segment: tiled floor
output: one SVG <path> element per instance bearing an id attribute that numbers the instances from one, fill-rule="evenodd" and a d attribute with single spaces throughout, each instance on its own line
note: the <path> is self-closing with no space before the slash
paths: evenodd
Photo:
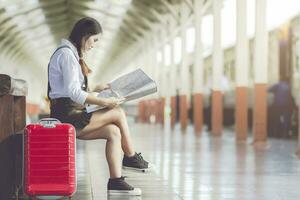
<path id="1" fill-rule="evenodd" d="M 116 199 L 170 200 L 185 199 L 189 200 L 196 199 L 212 200 L 225 199 L 250 200 L 300 200 L 300 160 L 293 155 L 297 147 L 296 141 L 284 139 L 269 139 L 269 147 L 265 149 L 258 149 L 251 146 L 251 136 L 246 143 L 236 144 L 233 131 L 226 130 L 221 137 L 212 137 L 206 132 L 196 136 L 190 126 L 186 133 L 181 133 L 178 126 L 173 132 L 168 128 L 162 129 L 159 125 L 131 124 L 132 135 L 138 152 L 142 152 L 145 158 L 156 165 L 156 172 L 144 174 L 129 172 L 124 172 L 129 183 L 142 189 L 144 194 L 140 197 L 133 197 L 129 198 L 121 197 L 108 198 L 106 192 L 106 185 L 108 178 L 108 169 L 104 155 L 105 140 L 89 141 L 78 141 L 77 161 L 78 165 L 78 189 L 73 199 L 84 200 Z"/>

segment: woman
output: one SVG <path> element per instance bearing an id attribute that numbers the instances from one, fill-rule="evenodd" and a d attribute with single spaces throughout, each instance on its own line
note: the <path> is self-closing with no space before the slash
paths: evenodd
<path id="1" fill-rule="evenodd" d="M 107 185 L 108 194 L 141 195 L 141 190 L 138 188 L 134 188 L 125 182 L 124 177 L 121 176 L 121 163 L 122 149 L 124 153 L 122 164 L 124 168 L 129 168 L 141 171 L 149 170 L 148 163 L 142 158 L 141 154 L 137 154 L 134 149 L 131 138 L 125 114 L 123 110 L 118 105 L 122 99 L 112 98 L 105 99 L 96 97 L 90 94 L 88 90 L 88 81 L 87 76 L 91 71 L 85 63 L 82 55 L 92 48 L 94 43 L 98 41 L 102 31 L 100 24 L 93 18 L 86 17 L 79 20 L 75 25 L 68 39 L 63 39 L 61 44 L 53 54 L 50 60 L 48 68 L 49 83 L 48 84 L 48 94 L 51 104 L 50 108 L 51 112 L 50 116 L 58 119 L 62 122 L 71 123 L 76 129 L 78 139 L 88 140 L 101 139 L 106 139 L 106 158 L 108 163 L 110 174 L 110 178 Z M 91 113 L 87 113 L 84 107 L 85 104 L 94 104 L 102 106 L 107 106 L 108 108 Z M 98 85 L 93 91 L 98 92 L 109 87 L 108 85 Z"/>

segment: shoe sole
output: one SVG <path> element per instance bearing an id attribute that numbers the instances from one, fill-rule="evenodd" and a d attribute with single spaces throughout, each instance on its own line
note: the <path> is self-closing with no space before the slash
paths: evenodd
<path id="1" fill-rule="evenodd" d="M 133 171 L 146 173 L 149 172 L 154 171 L 155 168 L 153 164 L 152 164 L 147 168 L 143 168 L 143 169 L 131 167 L 123 166 L 121 167 L 125 170 L 129 170 Z"/>
<path id="2" fill-rule="evenodd" d="M 126 190 L 108 190 L 108 195 L 111 196 L 141 196 L 142 194 L 143 193 L 139 190 L 135 191 L 135 190 L 130 191 Z"/>
<path id="3" fill-rule="evenodd" d="M 151 169 L 147 168 L 146 169 L 142 169 L 130 167 L 123 166 L 121 167 L 125 170 L 129 170 L 134 171 L 141 172 L 145 173 L 151 171 Z"/>

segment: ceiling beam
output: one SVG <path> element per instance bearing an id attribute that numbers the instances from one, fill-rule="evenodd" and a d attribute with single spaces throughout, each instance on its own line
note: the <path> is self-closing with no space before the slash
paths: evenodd
<path id="1" fill-rule="evenodd" d="M 174 5 L 172 5 L 167 1 L 162 1 L 162 2 L 165 6 L 170 12 L 173 17 L 177 23 L 178 25 L 180 22 L 180 18 L 179 13 L 177 9 Z"/>
<path id="2" fill-rule="evenodd" d="M 89 10 L 93 10 L 98 11 L 98 12 L 103 14 L 107 17 L 118 18 L 121 16 L 119 15 L 117 15 L 109 12 L 109 11 L 102 9 L 100 9 L 93 5 L 89 2 L 79 1 L 70 1 L 70 6 L 73 7 L 73 6 L 79 8 L 81 11 L 82 9 Z"/>
<path id="3" fill-rule="evenodd" d="M 148 28 L 151 29 L 153 25 L 153 22 L 148 19 L 146 15 L 142 15 L 141 13 L 139 14 L 135 8 L 131 8 L 127 13 L 126 15 L 132 19 L 138 20 L 136 19 L 140 20 L 140 24 L 141 23 Z"/>
<path id="4" fill-rule="evenodd" d="M 128 32 L 128 29 L 126 29 L 122 27 L 120 27 L 120 31 L 124 33 L 130 38 L 134 41 L 138 41 L 140 39 L 140 35 L 134 34 Z"/>
<path id="5" fill-rule="evenodd" d="M 122 26 L 122 27 L 126 29 L 130 30 L 130 32 L 132 32 L 137 33 L 135 34 L 141 37 L 143 37 L 143 36 L 145 32 L 145 30 L 136 26 L 128 21 L 129 20 L 123 20 L 123 25 L 126 25 L 124 26 L 126 27 Z"/>

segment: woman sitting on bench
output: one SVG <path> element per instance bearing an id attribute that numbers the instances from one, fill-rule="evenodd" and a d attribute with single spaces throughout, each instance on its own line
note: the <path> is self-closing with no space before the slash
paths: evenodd
<path id="1" fill-rule="evenodd" d="M 105 99 L 96 97 L 88 92 L 88 75 L 91 71 L 83 59 L 83 54 L 93 48 L 94 43 L 100 39 L 102 31 L 100 24 L 93 18 L 86 17 L 79 20 L 73 28 L 68 39 L 63 39 L 60 46 L 55 51 L 50 59 L 48 70 L 49 81 L 48 86 L 48 94 L 51 104 L 51 117 L 56 118 L 65 123 L 71 123 L 77 130 L 77 138 L 85 140 L 106 139 L 106 156 L 110 173 L 110 178 L 107 186 L 108 194 L 141 195 L 141 190 L 138 188 L 134 188 L 125 182 L 124 177 L 121 176 L 121 168 L 134 169 L 140 171 L 144 171 L 149 169 L 148 162 L 144 160 L 141 154 L 137 154 L 133 146 L 127 121 L 125 113 L 118 105 L 122 99 L 112 98 Z M 84 104 L 95 104 L 101 106 L 105 106 L 108 108 L 91 113 L 87 113 Z M 98 92 L 109 87 L 108 85 L 100 86 L 96 87 L 93 91 Z M 123 160 L 121 165 L 122 151 L 124 152 Z"/>

